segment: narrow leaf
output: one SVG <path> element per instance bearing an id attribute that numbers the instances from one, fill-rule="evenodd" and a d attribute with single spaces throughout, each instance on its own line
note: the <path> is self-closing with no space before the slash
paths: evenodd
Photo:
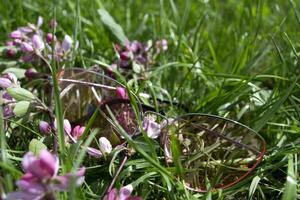
<path id="1" fill-rule="evenodd" d="M 99 9 L 98 12 L 101 18 L 101 20 L 103 23 L 111 32 L 119 41 L 120 43 L 125 44 L 125 42 L 127 39 L 126 35 L 125 35 L 123 30 L 121 26 L 115 22 L 115 21 L 111 15 L 104 9 L 102 8 L 103 9 Z"/>

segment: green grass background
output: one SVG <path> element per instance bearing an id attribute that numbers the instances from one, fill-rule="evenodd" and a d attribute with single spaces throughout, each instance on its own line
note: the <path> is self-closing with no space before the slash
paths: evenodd
<path id="1" fill-rule="evenodd" d="M 300 70 L 299 66 L 300 34 L 300 2 L 291 0 L 228 0 L 224 1 L 210 0 L 155 0 L 140 1 L 128 0 L 101 1 L 97 0 L 56 1 L 32 0 L 0 0 L 0 41 L 4 43 L 7 39 L 9 33 L 19 26 L 30 22 L 35 23 L 38 16 L 42 16 L 47 23 L 52 17 L 53 2 L 57 8 L 58 35 L 70 34 L 80 42 L 76 55 L 74 66 L 78 67 L 91 66 L 90 58 L 111 64 L 115 57 L 112 46 L 117 41 L 102 23 L 97 10 L 104 7 L 123 28 L 126 35 L 130 40 L 137 40 L 145 42 L 148 40 L 167 39 L 169 47 L 168 51 L 159 57 L 159 61 L 152 68 L 152 75 L 150 79 L 155 88 L 156 94 L 160 95 L 160 88 L 166 89 L 171 97 L 177 101 L 189 107 L 189 112 L 201 112 L 215 114 L 237 120 L 258 131 L 263 136 L 267 143 L 268 152 L 258 170 L 241 184 L 222 192 L 211 192 L 207 194 L 188 193 L 178 186 L 178 190 L 173 194 L 167 194 L 166 185 L 159 186 L 152 182 L 158 175 L 153 175 L 153 180 L 147 179 L 149 185 L 144 187 L 160 192 L 152 193 L 142 188 L 137 192 L 145 197 L 156 199 L 164 198 L 169 199 L 203 198 L 208 199 L 293 199 L 299 196 L 299 188 L 297 184 L 299 163 L 298 159 L 300 126 L 300 87 L 299 80 Z M 288 176 L 296 179 L 296 184 L 286 181 Z M 146 165 L 146 161 L 135 160 L 131 162 L 141 162 Z M 43 29 L 50 30 L 45 22 Z M 132 180 L 138 179 L 132 174 Z M 90 191 L 86 187 L 83 191 Z"/>

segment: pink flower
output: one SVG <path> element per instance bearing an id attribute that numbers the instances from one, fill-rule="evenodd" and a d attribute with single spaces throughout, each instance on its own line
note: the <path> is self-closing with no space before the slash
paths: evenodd
<path id="1" fill-rule="evenodd" d="M 72 131 L 72 135 L 75 140 L 78 140 L 81 136 L 83 133 L 85 129 L 85 128 L 86 127 L 82 126 L 77 125 Z"/>
<path id="2" fill-rule="evenodd" d="M 126 89 L 123 87 L 116 87 L 116 93 L 117 97 L 118 97 L 122 99 L 127 99 L 128 98 L 127 95 Z"/>
<path id="3" fill-rule="evenodd" d="M 25 172 L 21 179 L 16 182 L 16 185 L 21 189 L 17 192 L 8 193 L 7 200 L 24 199 L 43 199 L 47 197 L 52 197 L 51 199 L 55 198 L 54 191 L 63 191 L 67 190 L 70 183 L 70 179 L 75 175 L 76 186 L 80 186 L 83 182 L 85 169 L 81 168 L 79 171 L 74 174 L 67 174 L 63 176 L 58 176 L 59 162 L 58 157 L 53 155 L 46 150 L 42 150 L 37 158 L 32 152 L 26 153 L 22 160 L 22 166 Z"/>
<path id="4" fill-rule="evenodd" d="M 114 188 L 110 191 L 109 192 L 105 198 L 105 200 L 142 200 L 142 198 L 137 196 L 131 196 L 133 189 L 132 185 L 129 184 L 129 185 L 122 187 L 119 191 L 115 188 Z"/>
<path id="5" fill-rule="evenodd" d="M 159 136 L 161 132 L 161 128 L 160 124 L 156 123 L 154 118 L 150 116 L 146 116 L 148 117 L 145 117 L 142 124 L 143 126 L 144 131 L 147 133 L 147 136 L 154 139 L 158 137 Z"/>

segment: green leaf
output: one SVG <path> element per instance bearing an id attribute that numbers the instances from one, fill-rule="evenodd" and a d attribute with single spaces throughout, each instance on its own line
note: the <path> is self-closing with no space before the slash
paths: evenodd
<path id="1" fill-rule="evenodd" d="M 33 94 L 29 91 L 25 89 L 20 87 L 16 87 L 12 86 L 12 87 L 7 88 L 7 91 L 9 95 L 18 101 L 29 101 L 34 99 L 35 98 Z"/>
<path id="2" fill-rule="evenodd" d="M 294 166 L 295 165 L 296 167 L 297 163 L 294 163 L 294 157 L 291 153 L 289 156 L 288 154 L 288 163 L 287 178 L 285 187 L 284 192 L 282 196 L 282 200 L 292 200 L 296 199 L 297 193 L 297 180 L 295 171 Z"/>
<path id="3" fill-rule="evenodd" d="M 47 149 L 46 145 L 42 143 L 42 141 L 36 139 L 32 139 L 29 144 L 29 151 L 33 152 L 36 155 L 38 155 L 40 152 L 41 151 L 45 149 Z"/>
<path id="4" fill-rule="evenodd" d="M 17 116 L 19 117 L 23 115 L 27 112 L 30 105 L 30 102 L 28 101 L 21 101 L 17 102 L 14 109 L 13 108 L 13 113 Z"/>
<path id="5" fill-rule="evenodd" d="M 111 32 L 119 41 L 121 44 L 125 44 L 125 42 L 127 39 L 126 35 L 125 35 L 123 30 L 121 26 L 115 22 L 115 21 L 111 15 L 104 9 L 102 8 L 103 9 L 99 9 L 98 12 L 101 18 L 101 20 L 103 23 Z"/>
<path id="6" fill-rule="evenodd" d="M 3 71 L 3 73 L 5 73 L 9 72 L 15 74 L 18 79 L 26 77 L 25 76 L 26 69 L 25 71 L 25 69 L 17 68 L 11 67 L 13 68 L 8 68 Z"/>
<path id="7" fill-rule="evenodd" d="M 252 181 L 250 187 L 249 192 L 248 199 L 252 199 L 255 192 L 257 188 L 259 182 L 261 178 L 259 176 L 255 176 Z"/>

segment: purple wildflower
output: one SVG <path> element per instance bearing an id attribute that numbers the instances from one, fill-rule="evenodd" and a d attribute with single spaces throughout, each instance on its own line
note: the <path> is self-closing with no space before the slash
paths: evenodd
<path id="1" fill-rule="evenodd" d="M 143 126 L 144 131 L 146 132 L 148 137 L 155 139 L 156 138 L 160 135 L 161 131 L 161 127 L 160 124 L 156 123 L 154 118 L 152 116 L 149 116 L 145 117 L 142 124 Z"/>
<path id="2" fill-rule="evenodd" d="M 80 126 L 78 125 L 74 127 L 72 131 L 72 135 L 75 140 L 78 140 L 82 135 L 85 130 L 85 127 L 84 126 Z"/>
<path id="3" fill-rule="evenodd" d="M 32 152 L 26 153 L 22 160 L 22 166 L 25 172 L 25 174 L 15 184 L 21 189 L 16 192 L 9 193 L 6 200 L 13 200 L 20 199 L 18 200 L 45 199 L 55 199 L 55 191 L 64 191 L 68 189 L 72 175 L 75 179 L 76 186 L 80 186 L 83 182 L 84 178 L 85 168 L 82 168 L 74 174 L 67 174 L 63 176 L 58 176 L 59 162 L 58 157 L 52 154 L 46 150 L 42 150 L 37 158 Z"/>
<path id="4" fill-rule="evenodd" d="M 133 189 L 132 185 L 129 184 L 129 185 L 122 187 L 119 191 L 115 188 L 114 188 L 110 191 L 109 192 L 105 198 L 105 200 L 142 200 L 142 198 L 138 196 L 131 196 Z"/>

